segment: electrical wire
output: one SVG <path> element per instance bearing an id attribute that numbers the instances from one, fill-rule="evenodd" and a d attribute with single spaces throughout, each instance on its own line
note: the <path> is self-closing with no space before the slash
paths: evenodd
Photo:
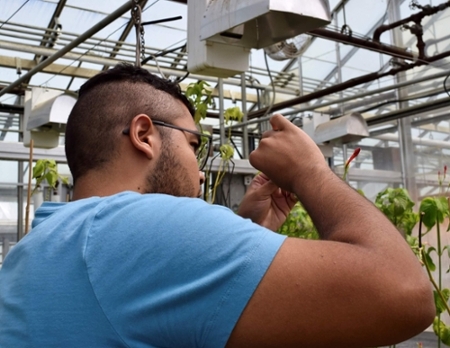
<path id="1" fill-rule="evenodd" d="M 6 24 L 26 5 L 30 0 L 26 0 L 10 17 L 4 22 L 0 25 L 0 29 Z"/>
<path id="2" fill-rule="evenodd" d="M 181 83 L 183 81 L 187 78 L 189 77 L 190 73 L 188 70 L 187 72 L 183 77 L 179 78 L 177 78 L 175 82 L 177 83 Z"/>
<path id="3" fill-rule="evenodd" d="M 270 81 L 272 88 L 272 99 L 271 103 L 262 117 L 263 118 L 267 116 L 269 114 L 275 103 L 276 94 L 274 81 L 270 69 L 268 62 L 267 55 L 267 54 L 264 50 L 264 57 L 265 63 L 270 80 Z"/>
<path id="4" fill-rule="evenodd" d="M 443 85 L 445 91 L 449 96 L 450 98 L 450 92 L 448 88 L 447 87 L 447 81 L 450 77 L 450 73 L 449 73 L 444 80 Z"/>

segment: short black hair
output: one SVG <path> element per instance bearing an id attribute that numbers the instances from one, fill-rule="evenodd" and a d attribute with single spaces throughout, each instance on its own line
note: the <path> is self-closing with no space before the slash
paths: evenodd
<path id="1" fill-rule="evenodd" d="M 99 169 L 114 158 L 118 151 L 117 145 L 122 129 L 128 126 L 133 118 L 140 113 L 146 113 L 150 116 L 158 115 L 158 119 L 169 121 L 174 117 L 170 114 L 171 102 L 175 100 L 181 101 L 194 117 L 195 109 L 182 92 L 178 84 L 159 77 L 142 68 L 136 67 L 130 64 L 120 63 L 113 68 L 98 74 L 90 79 L 80 88 L 78 99 L 68 118 L 65 137 L 65 148 L 67 160 L 74 182 L 89 171 L 95 169 Z"/>

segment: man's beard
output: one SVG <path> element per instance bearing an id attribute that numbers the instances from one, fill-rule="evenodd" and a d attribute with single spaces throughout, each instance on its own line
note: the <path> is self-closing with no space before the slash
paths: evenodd
<path id="1" fill-rule="evenodd" d="M 162 142 L 161 154 L 154 169 L 147 177 L 147 184 L 146 193 L 161 193 L 181 197 L 195 197 L 196 195 L 194 185 L 189 180 L 190 177 L 187 173 L 187 169 L 177 161 L 167 142 Z"/>

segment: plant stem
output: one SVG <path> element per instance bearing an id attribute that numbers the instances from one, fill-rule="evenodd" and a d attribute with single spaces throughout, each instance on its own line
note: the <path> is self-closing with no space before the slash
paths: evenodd
<path id="1" fill-rule="evenodd" d="M 425 252 L 422 248 L 421 252 L 423 261 L 428 274 L 430 280 L 432 284 L 442 301 L 446 309 L 450 316 L 450 308 L 447 303 L 438 285 L 435 281 L 433 277 L 425 257 Z"/>
<path id="2" fill-rule="evenodd" d="M 437 237 L 438 260 L 438 278 L 439 292 L 441 291 L 442 287 L 442 259 L 441 254 L 442 256 L 441 244 L 441 240 L 440 227 L 438 219 L 436 219 Z M 440 327 L 441 319 L 441 313 L 439 313 L 438 316 L 438 327 Z M 439 337 L 438 343 L 438 347 L 442 346 L 441 345 L 440 342 L 440 338 Z M 447 305 L 445 300 L 444 303 Z"/>

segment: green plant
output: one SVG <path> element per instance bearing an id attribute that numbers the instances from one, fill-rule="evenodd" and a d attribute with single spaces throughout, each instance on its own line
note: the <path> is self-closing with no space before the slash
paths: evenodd
<path id="1" fill-rule="evenodd" d="M 43 159 L 37 161 L 35 166 L 33 168 L 32 178 L 36 180 L 36 184 L 31 194 L 33 194 L 37 191 L 44 180 L 48 183 L 48 185 L 54 189 L 56 189 L 60 181 L 68 186 L 69 183 L 68 178 L 60 175 L 58 172 L 57 167 L 55 160 Z"/>
<path id="2" fill-rule="evenodd" d="M 278 229 L 278 233 L 291 237 L 306 239 L 319 239 L 319 235 L 309 215 L 300 203 L 296 203 L 285 221 L 282 226 Z"/>
<path id="3" fill-rule="evenodd" d="M 316 228 L 313 223 L 308 213 L 299 202 L 293 208 L 283 224 L 278 230 L 277 232 L 281 234 L 286 235 L 290 237 L 295 237 L 305 239 L 319 239 L 319 235 Z M 345 181 L 347 174 L 349 170 L 350 163 L 358 156 L 360 152 L 360 148 L 356 148 L 345 164 L 343 180 Z M 362 191 L 358 190 L 360 194 L 364 195 Z"/>
<path id="4" fill-rule="evenodd" d="M 449 245 L 442 246 L 441 233 L 441 225 L 450 215 L 448 198 L 444 196 L 437 197 L 428 197 L 423 199 L 420 206 L 419 246 L 421 253 L 421 258 L 429 276 L 431 282 L 434 288 L 434 296 L 436 308 L 436 317 L 433 323 L 433 329 L 435 333 L 439 338 L 438 345 L 440 347 L 441 342 L 450 347 L 450 327 L 445 324 L 441 319 L 442 312 L 447 311 L 450 315 L 450 309 L 448 305 L 448 301 L 450 296 L 450 290 L 447 288 L 443 288 L 442 281 L 442 257 L 446 251 L 450 258 L 450 252 Z M 422 223 L 427 229 L 426 234 L 434 227 L 436 227 L 437 239 L 437 247 L 422 245 L 421 241 L 422 235 Z M 432 252 L 436 254 L 438 263 L 437 267 L 438 277 L 437 283 L 433 277 L 431 272 L 436 270 L 436 266 L 431 257 Z M 444 178 L 445 180 L 446 167 L 444 169 Z M 450 231 L 450 224 L 446 231 Z M 439 179 L 439 183 L 442 188 L 442 183 Z"/>
<path id="5" fill-rule="evenodd" d="M 442 264 L 442 256 L 447 255 L 450 259 L 450 245 L 442 246 L 441 233 L 441 224 L 450 217 L 449 199 L 443 189 L 447 171 L 447 166 L 445 166 L 443 178 L 438 172 L 438 179 L 441 193 L 435 197 L 425 197 L 420 204 L 419 213 L 415 213 L 413 209 L 415 204 L 411 199 L 406 188 L 388 188 L 378 193 L 375 202 L 377 207 L 397 228 L 405 237 L 408 243 L 427 271 L 430 281 L 434 289 L 434 297 L 436 309 L 436 316 L 433 323 L 433 329 L 438 338 L 438 348 L 443 343 L 450 347 L 450 328 L 441 319 L 441 315 L 445 312 L 450 313 L 448 302 L 450 298 L 450 289 L 443 287 L 442 282 L 443 269 Z M 294 207 L 284 223 L 277 232 L 288 236 L 309 239 L 319 239 L 318 233 L 311 219 L 305 209 L 298 203 Z M 422 244 L 422 237 L 436 227 L 437 246 Z M 419 234 L 417 238 L 412 235 L 413 229 L 419 221 Z M 355 158 L 354 154 L 360 152 L 356 150 L 345 165 L 347 173 L 350 161 Z M 438 274 L 437 282 L 432 275 L 435 270 Z M 428 229 L 422 234 L 422 224 Z M 437 266 L 433 260 L 433 253 L 437 258 Z M 446 230 L 450 232 L 450 222 Z M 450 274 L 450 267 L 446 272 Z"/>
<path id="6" fill-rule="evenodd" d="M 218 188 L 222 181 L 227 171 L 233 171 L 234 165 L 233 159 L 234 155 L 234 147 L 231 142 L 231 128 L 228 129 L 226 143 L 220 145 L 218 156 L 221 158 L 214 182 L 210 191 L 206 193 L 207 201 L 210 197 L 213 204 L 216 197 L 216 193 Z M 229 125 L 231 122 L 236 121 L 241 122 L 243 118 L 243 114 L 239 107 L 231 107 L 225 110 L 224 115 L 225 125 Z M 206 176 L 209 178 L 210 176 L 210 170 L 207 170 Z"/>
<path id="7" fill-rule="evenodd" d="M 231 129 L 228 129 L 226 142 L 220 146 L 219 151 L 212 159 L 213 160 L 219 156 L 221 160 L 214 181 L 211 177 L 211 170 L 207 168 L 205 175 L 207 189 L 205 193 L 205 200 L 214 203 L 217 190 L 223 179 L 227 171 L 232 171 L 234 167 L 232 159 L 234 156 L 234 147 L 231 142 Z M 208 108 L 214 106 L 211 87 L 207 82 L 202 80 L 189 84 L 185 94 L 195 108 L 194 122 L 198 125 L 202 132 L 208 133 L 202 129 L 200 122 L 206 118 Z M 231 107 L 225 110 L 224 115 L 225 125 L 229 125 L 233 121 L 242 122 L 243 114 L 239 107 Z"/>
<path id="8" fill-rule="evenodd" d="M 189 84 L 186 90 L 185 95 L 195 108 L 195 112 L 194 119 L 195 123 L 199 125 L 202 120 L 206 118 L 208 108 L 214 105 L 213 103 L 212 92 L 210 85 L 205 81 L 201 80 L 194 83 Z"/>
<path id="9" fill-rule="evenodd" d="M 375 200 L 375 204 L 380 211 L 393 223 L 404 237 L 414 252 L 419 256 L 418 242 L 418 238 L 411 235 L 414 227 L 419 221 L 419 214 L 415 213 L 413 209 L 415 204 L 411 199 L 406 189 L 402 188 L 388 188 L 378 193 L 378 194 Z"/>

